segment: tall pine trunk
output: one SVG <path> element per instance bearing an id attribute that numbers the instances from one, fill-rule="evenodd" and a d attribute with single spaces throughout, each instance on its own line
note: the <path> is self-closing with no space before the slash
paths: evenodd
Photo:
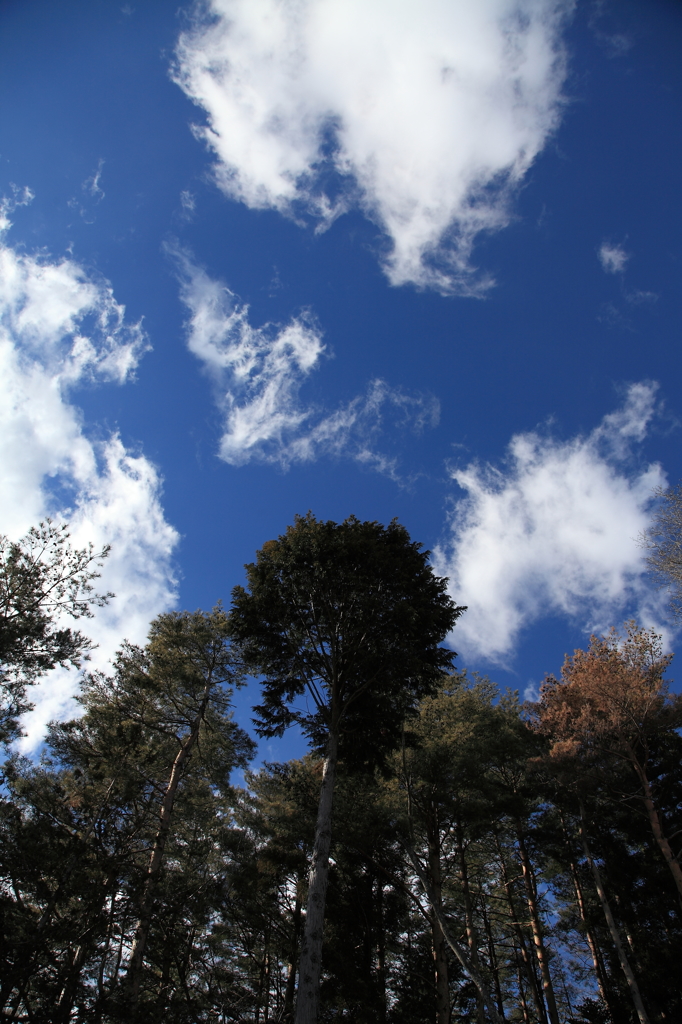
<path id="1" fill-rule="evenodd" d="M 324 762 L 314 844 L 309 874 L 309 884 L 305 926 L 299 968 L 299 979 L 296 1003 L 295 1024 L 317 1024 L 325 907 L 328 880 L 334 786 L 338 752 L 338 731 L 332 728 L 329 733 Z"/>
<path id="2" fill-rule="evenodd" d="M 482 998 L 489 1018 L 495 1024 L 504 1024 L 504 1019 L 499 1014 L 484 977 L 473 965 L 469 955 L 454 936 L 441 907 L 434 896 L 430 880 L 419 859 L 411 843 L 404 841 L 403 845 L 414 869 L 421 882 L 433 913 L 437 919 L 446 942 L 457 958 L 465 973 L 476 987 Z"/>
<path id="3" fill-rule="evenodd" d="M 682 866 L 673 851 L 669 841 L 664 831 L 660 813 L 656 805 L 652 788 L 644 767 L 631 746 L 627 744 L 628 755 L 642 787 L 642 797 L 654 838 L 672 875 L 678 891 L 678 898 L 682 906 Z"/>
<path id="4" fill-rule="evenodd" d="M 472 962 L 476 970 L 480 972 L 480 962 L 478 954 L 478 940 L 475 929 L 472 903 L 469 885 L 464 843 L 461 824 L 456 825 L 456 844 L 459 867 L 459 874 L 462 890 L 465 914 L 465 922 L 467 941 Z M 477 992 L 477 1017 L 480 1024 L 485 1024 L 485 1007 L 480 992 Z"/>
<path id="5" fill-rule="evenodd" d="M 583 924 L 592 959 L 600 996 L 612 1017 L 614 1016 L 609 1000 L 606 974 L 599 947 L 588 916 L 583 892 L 576 863 L 572 853 L 569 835 L 562 811 L 560 817 L 569 866 L 576 896 L 576 900 L 581 920 Z"/>
<path id="6" fill-rule="evenodd" d="M 450 1024 L 450 1000 L 447 955 L 447 944 L 435 908 L 433 908 L 430 915 L 435 976 L 436 1000 L 436 1024 Z M 441 865 L 440 832 L 435 809 L 428 838 L 428 851 L 429 871 L 433 898 L 437 904 L 438 910 L 442 910 L 442 876 Z"/>
<path id="7" fill-rule="evenodd" d="M 625 975 L 633 1003 L 635 1007 L 640 1024 L 649 1024 L 649 1019 L 644 1007 L 638 985 L 625 951 L 603 884 L 598 866 L 593 857 L 587 840 L 585 814 L 584 806 L 580 801 L 580 833 L 584 854 L 591 870 L 610 934 L 616 950 L 622 970 Z"/>
<path id="8" fill-rule="evenodd" d="M 510 917 L 517 939 L 521 959 L 523 964 L 538 1018 L 539 1024 L 547 1024 L 547 1012 L 541 993 L 535 969 L 527 948 L 522 925 L 518 918 L 513 896 L 512 883 L 508 872 L 503 850 L 497 833 L 495 839 L 506 894 Z M 519 974 L 519 988 L 521 993 L 521 983 Z M 520 964 L 518 966 L 520 972 Z"/>
<path id="9" fill-rule="evenodd" d="M 550 1024 L 560 1024 L 553 984 L 549 968 L 549 962 L 543 936 L 543 931 L 539 911 L 534 877 L 532 867 L 523 836 L 521 825 L 517 821 L 517 838 L 527 902 L 529 910 L 533 940 L 537 958 L 541 973 L 544 996 L 546 1001 Z"/>

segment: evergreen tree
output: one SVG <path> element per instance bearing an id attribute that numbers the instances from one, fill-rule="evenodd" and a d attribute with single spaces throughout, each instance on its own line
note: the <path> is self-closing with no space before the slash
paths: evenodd
<path id="1" fill-rule="evenodd" d="M 314 845 L 310 868 L 305 928 L 300 962 L 295 1024 L 316 1024 L 335 773 L 339 754 L 349 766 L 376 762 L 397 742 L 404 719 L 413 712 L 420 697 L 431 691 L 454 655 L 439 646 L 463 609 L 456 609 L 446 592 L 446 581 L 433 576 L 427 556 L 395 520 L 387 527 L 351 518 L 340 524 L 318 521 L 310 513 L 258 552 L 256 562 L 247 566 L 248 589 L 234 588 L 231 618 L 233 636 L 240 642 L 247 665 L 264 675 L 264 701 L 256 708 L 260 735 L 279 735 L 290 722 L 299 722 L 317 750 L 324 750 L 324 764 Z M 313 706 L 309 712 L 296 709 L 291 703 L 306 692 Z"/>
<path id="2" fill-rule="evenodd" d="M 146 648 L 124 647 L 117 658 L 113 678 L 100 674 L 86 678 L 80 700 L 85 713 L 79 720 L 52 726 L 42 766 L 15 763 L 9 771 L 13 799 L 5 804 L 4 829 L 5 913 L 15 921 L 14 941 L 5 950 L 3 977 L 5 1005 L 16 1015 L 53 1022 L 70 1020 L 74 1010 L 99 1020 L 132 1020 L 140 1005 L 147 1020 L 200 1019 L 210 1005 L 210 980 L 204 963 L 216 901 L 220 902 L 223 865 L 217 854 L 222 833 L 229 827 L 231 796 L 229 776 L 234 766 L 245 765 L 254 745 L 230 719 L 231 686 L 240 679 L 229 645 L 225 613 L 219 608 L 210 613 L 173 613 L 154 621 Z M 24 865 L 10 855 L 9 846 L 29 851 L 33 841 L 42 866 L 30 855 Z"/>

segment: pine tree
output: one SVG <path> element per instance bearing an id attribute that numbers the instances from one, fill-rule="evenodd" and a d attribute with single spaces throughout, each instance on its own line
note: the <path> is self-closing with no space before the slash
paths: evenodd
<path id="1" fill-rule="evenodd" d="M 308 898 L 297 994 L 296 1024 L 316 1024 L 335 774 L 339 755 L 348 765 L 365 766 L 379 760 L 397 742 L 403 721 L 416 707 L 418 700 L 432 690 L 454 655 L 439 646 L 461 612 L 447 596 L 446 581 L 433 576 L 427 556 L 395 520 L 387 527 L 351 518 L 340 524 L 318 521 L 310 513 L 258 552 L 256 562 L 247 566 L 248 591 L 238 586 L 233 593 L 232 630 L 248 666 L 264 675 L 263 701 L 257 708 L 260 735 L 279 735 L 291 722 L 298 721 L 324 759 L 316 833 L 309 874 Z M 310 711 L 296 710 L 291 703 L 306 692 L 313 706 Z"/>

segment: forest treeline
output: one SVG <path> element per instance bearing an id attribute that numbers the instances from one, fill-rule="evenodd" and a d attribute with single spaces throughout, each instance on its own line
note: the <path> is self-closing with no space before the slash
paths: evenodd
<path id="1" fill-rule="evenodd" d="M 398 523 L 321 523 L 309 514 L 260 550 L 229 610 L 166 613 L 153 622 L 144 648 L 123 643 L 110 673 L 84 672 L 74 720 L 51 724 L 39 763 L 20 757 L 12 746 L 33 682 L 54 664 L 80 663 L 90 647 L 82 633 L 64 627 L 59 614 L 84 615 L 108 597 L 93 590 L 101 552 L 71 550 L 66 532 L 46 523 L 18 544 L 3 543 L 0 576 L 0 638 L 3 736 L 6 748 L 0 804 L 1 1019 L 41 1024 L 69 1022 L 337 1022 L 404 1024 L 513 1021 L 522 1024 L 624 1024 L 682 1020 L 682 701 L 665 678 L 670 660 L 655 633 L 630 622 L 566 658 L 560 677 L 545 679 L 538 702 L 523 704 L 487 679 L 456 669 L 442 641 L 460 615 L 422 552 Z M 249 770 L 255 743 L 231 718 L 233 692 L 249 672 L 262 676 L 262 702 L 254 709 L 259 735 L 277 735 L 295 721 L 311 741 L 306 757 Z"/>

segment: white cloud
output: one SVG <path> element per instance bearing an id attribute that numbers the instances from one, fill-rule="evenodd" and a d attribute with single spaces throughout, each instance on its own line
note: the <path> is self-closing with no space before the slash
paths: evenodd
<path id="1" fill-rule="evenodd" d="M 434 554 L 438 572 L 450 577 L 452 597 L 469 608 L 457 626 L 455 642 L 463 654 L 502 663 L 511 656 L 524 628 L 546 616 L 556 614 L 574 619 L 587 629 L 603 629 L 619 621 L 623 614 L 633 610 L 644 622 L 660 622 L 661 604 L 643 582 L 643 555 L 636 538 L 646 526 L 654 488 L 665 483 L 664 473 L 657 463 L 639 469 L 632 464 L 633 446 L 642 441 L 655 410 L 655 385 L 647 382 L 630 386 L 623 406 L 607 416 L 591 434 L 563 442 L 531 433 L 513 436 L 504 470 L 472 464 L 451 474 L 468 496 L 457 503 L 452 519 L 452 536 L 449 544 Z"/>
<path id="2" fill-rule="evenodd" d="M 623 273 L 630 256 L 623 247 L 609 242 L 603 242 L 598 253 L 601 264 L 606 273 L 616 274 Z"/>
<path id="3" fill-rule="evenodd" d="M 184 190 L 180 192 L 181 214 L 185 220 L 191 220 L 196 210 L 196 196 L 188 190 Z"/>
<path id="4" fill-rule="evenodd" d="M 74 387 L 106 381 L 122 384 L 129 379 L 148 344 L 140 324 L 125 324 L 124 309 L 115 299 L 109 284 L 86 274 L 73 260 L 27 255 L 0 240 L 0 494 L 0 532 L 17 539 L 46 515 L 70 522 L 73 545 L 83 547 L 91 540 L 97 549 L 111 543 L 113 552 L 102 570 L 101 589 L 117 595 L 110 605 L 82 624 L 84 631 L 100 645 L 93 657 L 93 665 L 104 665 L 124 637 L 143 642 L 150 619 L 173 603 L 175 591 L 171 560 L 178 535 L 163 517 L 158 473 L 143 455 L 127 452 L 117 435 L 98 443 L 88 438 L 80 412 L 70 397 Z M 31 749 L 39 740 L 47 719 L 67 713 L 77 674 L 58 669 L 33 691 L 37 709 L 28 716 L 24 749 Z M 10 204 L 3 205 L 5 231 Z"/>
<path id="5" fill-rule="evenodd" d="M 93 175 L 84 181 L 82 187 L 85 192 L 98 202 L 105 198 L 105 194 L 100 185 L 101 178 L 104 165 L 104 160 L 100 158 L 98 165 Z"/>
<path id="6" fill-rule="evenodd" d="M 106 195 L 100 185 L 105 161 L 100 157 L 97 167 L 92 174 L 81 183 L 81 195 L 73 196 L 68 202 L 68 206 L 80 214 L 86 224 L 91 225 L 95 222 L 94 208 L 102 202 Z"/>
<path id="7" fill-rule="evenodd" d="M 351 206 L 359 206 L 389 237 L 383 266 L 393 285 L 409 283 L 462 294 L 480 294 L 491 281 L 471 267 L 470 258 L 476 235 L 508 224 L 510 190 L 517 185 L 559 122 L 565 63 L 559 32 L 574 5 L 570 0 L 376 0 L 209 0 L 199 8 L 194 27 L 179 38 L 174 79 L 207 114 L 208 125 L 194 130 L 217 155 L 216 179 L 227 195 L 254 208 L 274 208 L 292 216 L 311 215 L 322 228 Z"/>
<path id="8" fill-rule="evenodd" d="M 388 414 L 393 426 L 419 430 L 438 421 L 439 406 L 433 397 L 406 395 L 379 380 L 371 383 L 365 395 L 356 397 L 330 415 L 302 403 L 298 393 L 309 374 L 318 367 L 325 352 L 320 329 L 308 313 L 298 317 L 283 327 L 270 325 L 256 328 L 249 322 L 249 307 L 239 303 L 233 293 L 195 264 L 186 251 L 168 247 L 179 269 L 181 296 L 190 313 L 187 325 L 188 346 L 202 363 L 214 382 L 218 405 L 225 422 L 219 450 L 220 457 L 234 466 L 256 459 L 277 462 L 285 467 L 294 462 L 309 461 L 325 454 L 344 455 L 397 479 L 396 460 L 375 450 L 374 444 Z"/>
<path id="9" fill-rule="evenodd" d="M 310 414 L 298 403 L 298 391 L 303 380 L 318 363 L 324 348 L 319 330 L 313 322 L 301 316 L 283 328 L 252 328 L 248 318 L 248 306 L 238 304 L 235 297 L 224 284 L 211 278 L 182 251 L 169 250 L 176 260 L 180 271 L 181 297 L 190 312 L 188 327 L 188 347 L 201 361 L 216 384 L 218 401 L 225 418 L 225 430 L 221 440 L 220 455 L 227 463 L 240 464 L 270 449 L 283 450 L 286 436 L 301 427 Z"/>

